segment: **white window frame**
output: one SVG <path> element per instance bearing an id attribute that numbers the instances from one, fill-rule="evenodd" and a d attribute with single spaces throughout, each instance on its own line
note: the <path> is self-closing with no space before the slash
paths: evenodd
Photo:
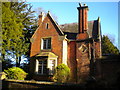
<path id="1" fill-rule="evenodd" d="M 47 38 L 42 38 L 41 43 L 41 49 L 44 50 L 51 49 L 51 38 Z M 45 47 L 47 48 L 44 48 L 44 40 L 46 40 L 46 46 Z M 50 39 L 50 49 L 49 46 L 49 39 Z"/>
<path id="2" fill-rule="evenodd" d="M 48 61 L 49 74 L 49 75 L 53 75 L 55 71 L 55 68 L 57 65 L 57 58 L 50 58 Z M 54 66 L 52 62 L 54 61 Z M 53 65 L 54 67 L 52 67 Z"/>
<path id="3" fill-rule="evenodd" d="M 40 75 L 44 75 L 48 74 L 49 75 L 53 75 L 54 73 L 55 68 L 57 66 L 57 58 L 48 58 L 47 61 L 46 67 L 49 71 L 46 72 L 48 73 L 43 73 L 44 71 L 43 72 L 44 68 L 43 70 L 44 66 L 42 63 L 42 68 L 40 69 L 42 69 L 40 74 L 39 72 L 39 64 L 40 66 L 39 61 L 41 60 L 37 59 L 36 60 L 36 66 L 35 73 Z M 54 65 L 51 64 L 53 64 L 52 61 L 54 60 Z M 53 66 L 55 67 L 53 68 L 52 66 Z M 44 62 L 44 59 L 43 60 Z"/>
<path id="4" fill-rule="evenodd" d="M 36 69 L 35 67 L 35 73 L 38 74 L 42 75 L 46 75 L 48 73 L 47 70 L 45 74 L 44 72 L 44 63 L 43 63 L 45 60 L 44 58 L 43 60 L 41 59 L 42 60 L 36 59 L 36 67 L 35 65 Z M 40 63 L 38 62 L 42 61 L 41 66 L 41 72 L 39 72 L 39 69 Z M 46 58 L 46 61 L 47 61 L 45 67 L 46 65 L 46 70 L 48 67 L 48 60 Z"/>
<path id="5" fill-rule="evenodd" d="M 82 44 L 78 49 L 83 53 L 85 53 L 87 50 L 88 49 L 86 45 Z"/>

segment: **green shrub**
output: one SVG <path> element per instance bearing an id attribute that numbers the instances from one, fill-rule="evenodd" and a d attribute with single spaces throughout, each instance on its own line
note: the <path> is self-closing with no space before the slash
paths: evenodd
<path id="1" fill-rule="evenodd" d="M 70 71 L 69 67 L 64 64 L 59 64 L 55 69 L 55 73 L 53 77 L 53 79 L 55 82 L 59 82 L 63 83 L 69 81 L 70 75 Z"/>
<path id="2" fill-rule="evenodd" d="M 11 67 L 13 68 L 8 68 L 8 70 L 4 70 L 4 71 L 7 75 L 7 78 L 10 79 L 20 80 L 24 80 L 26 77 L 27 73 L 22 69 L 18 67 Z"/>

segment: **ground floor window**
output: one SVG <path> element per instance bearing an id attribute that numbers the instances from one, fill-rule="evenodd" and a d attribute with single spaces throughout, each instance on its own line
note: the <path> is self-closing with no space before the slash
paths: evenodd
<path id="1" fill-rule="evenodd" d="M 49 60 L 49 74 L 52 75 L 54 74 L 55 70 L 55 61 L 56 60 L 53 59 Z"/>
<path id="2" fill-rule="evenodd" d="M 42 75 L 45 74 L 47 74 L 47 60 L 39 60 L 38 63 L 39 61 L 38 68 L 38 73 Z"/>
<path id="3" fill-rule="evenodd" d="M 53 75 L 55 71 L 56 63 L 57 63 L 56 59 L 48 59 L 50 60 L 46 59 L 39 59 L 37 60 L 36 61 L 36 70 L 37 74 L 44 75 Z"/>

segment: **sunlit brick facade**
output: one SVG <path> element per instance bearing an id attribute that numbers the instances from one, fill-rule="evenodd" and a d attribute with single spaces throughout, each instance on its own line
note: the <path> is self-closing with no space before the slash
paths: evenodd
<path id="1" fill-rule="evenodd" d="M 45 16 L 42 12 L 39 16 L 38 25 L 38 27 L 35 32 L 31 38 L 31 43 L 30 58 L 31 56 L 30 63 L 30 69 L 32 78 L 36 80 L 49 80 L 51 79 L 53 74 L 54 74 L 54 68 L 60 64 L 62 63 L 67 64 L 71 71 L 71 81 L 76 82 L 81 82 L 81 79 L 85 79 L 89 76 L 93 74 L 89 73 L 91 72 L 91 67 L 95 67 L 93 66 L 91 66 L 91 61 L 93 64 L 96 59 L 101 57 L 101 36 L 100 21 L 99 17 L 97 20 L 89 21 L 87 21 L 88 15 L 87 16 L 88 10 L 88 6 L 80 4 L 78 8 L 78 30 L 77 34 L 75 31 L 74 33 L 70 31 L 66 32 L 65 33 L 54 20 L 50 14 L 50 12 L 48 12 Z"/>

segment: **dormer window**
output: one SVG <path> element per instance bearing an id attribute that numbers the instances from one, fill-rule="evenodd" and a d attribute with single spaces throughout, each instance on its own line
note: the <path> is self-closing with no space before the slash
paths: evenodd
<path id="1" fill-rule="evenodd" d="M 49 29 L 49 23 L 46 23 L 46 29 Z"/>

